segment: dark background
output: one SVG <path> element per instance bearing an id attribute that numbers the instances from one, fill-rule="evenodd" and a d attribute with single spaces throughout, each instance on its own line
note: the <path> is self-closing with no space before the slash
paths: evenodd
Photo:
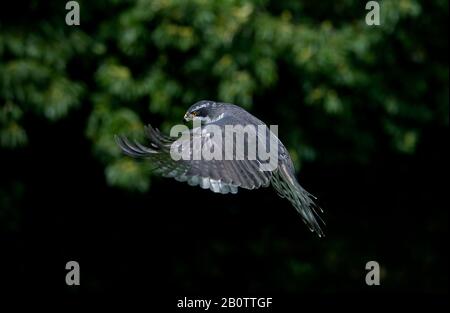
<path id="1" fill-rule="evenodd" d="M 295 298 L 307 295 L 397 294 L 448 295 L 448 260 L 446 242 L 448 222 L 448 38 L 448 1 L 381 1 L 381 26 L 367 26 L 364 22 L 366 11 L 361 1 L 343 1 L 339 4 L 303 1 L 234 1 L 218 3 L 195 1 L 113 1 L 81 2 L 81 26 L 65 25 L 65 1 L 16 1 L 0 13 L 0 210 L 2 274 L 1 283 L 11 291 L 49 294 L 77 299 L 81 296 L 143 294 L 152 298 L 173 297 L 208 294 L 217 296 L 282 295 Z M 279 136 L 288 148 L 297 166 L 299 182 L 314 195 L 325 212 L 325 239 L 310 233 L 287 201 L 279 198 L 271 188 L 223 196 L 149 174 L 147 165 L 122 157 L 112 138 L 117 132 L 141 137 L 143 124 L 151 123 L 167 131 L 174 123 L 180 123 L 185 110 L 195 101 L 206 98 L 237 103 L 270 124 L 279 124 Z M 81 263 L 81 287 L 65 286 L 65 264 L 72 259 Z M 365 285 L 365 264 L 372 259 L 381 265 L 381 286 Z"/>

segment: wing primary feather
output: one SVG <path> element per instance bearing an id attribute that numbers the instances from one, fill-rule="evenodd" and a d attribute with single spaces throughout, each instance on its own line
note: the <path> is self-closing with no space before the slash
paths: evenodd
<path id="1" fill-rule="evenodd" d="M 137 147 L 143 151 L 151 154 L 156 153 L 158 153 L 158 151 L 154 150 L 149 147 L 146 147 L 135 140 L 134 139 L 134 143 L 136 146 Z"/>
<path id="2" fill-rule="evenodd" d="M 126 137 L 119 136 L 115 136 L 116 143 L 117 143 L 122 150 L 122 151 L 128 155 L 135 157 L 144 157 L 148 154 L 146 152 L 141 150 L 142 149 L 137 148 L 130 143 Z"/>

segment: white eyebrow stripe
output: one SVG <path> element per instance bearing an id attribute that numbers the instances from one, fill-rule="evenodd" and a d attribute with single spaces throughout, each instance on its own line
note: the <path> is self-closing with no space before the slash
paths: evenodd
<path id="1" fill-rule="evenodd" d="M 208 103 L 205 103 L 198 106 L 194 108 L 194 111 L 205 107 L 209 105 L 209 101 Z"/>

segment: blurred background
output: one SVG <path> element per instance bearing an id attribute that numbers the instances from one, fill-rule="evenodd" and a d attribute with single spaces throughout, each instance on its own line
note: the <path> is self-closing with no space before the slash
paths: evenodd
<path id="1" fill-rule="evenodd" d="M 162 295 L 232 294 L 236 296 L 319 293 L 417 293 L 448 294 L 448 258 L 444 240 L 448 234 L 448 126 L 449 122 L 448 55 L 448 1 L 381 0 L 381 26 L 366 26 L 366 1 L 172 0 L 80 1 L 80 26 L 66 26 L 66 1 L 15 1 L 0 10 L 0 237 L 4 275 L 2 281 L 11 290 L 43 291 L 58 295 L 89 295 L 145 291 L 156 286 Z M 291 205 L 269 188 L 224 196 L 151 175 L 148 164 L 123 156 L 114 142 L 114 134 L 125 134 L 143 140 L 143 126 L 149 122 L 167 132 L 173 124 L 179 124 L 190 104 L 203 99 L 237 103 L 267 123 L 279 125 L 279 134 L 295 162 L 300 183 L 317 197 L 325 212 L 326 238 L 320 239 L 309 232 Z M 65 286 L 65 264 L 72 259 L 81 263 L 81 287 Z M 381 265 L 381 287 L 370 287 L 365 284 L 365 264 L 372 259 Z"/>

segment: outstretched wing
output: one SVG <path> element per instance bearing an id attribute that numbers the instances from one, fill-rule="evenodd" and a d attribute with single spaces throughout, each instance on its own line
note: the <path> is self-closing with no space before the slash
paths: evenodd
<path id="1" fill-rule="evenodd" d="M 239 187 L 249 189 L 253 189 L 268 186 L 270 183 L 271 173 L 260 169 L 258 160 L 226 160 L 223 158 L 219 160 L 214 159 L 208 161 L 203 158 L 195 159 L 193 155 L 196 146 L 200 141 L 202 147 L 213 147 L 219 144 L 211 134 L 204 130 L 200 132 L 191 129 L 177 138 L 168 137 L 149 125 L 145 128 L 147 136 L 149 140 L 149 145 L 145 146 L 135 141 L 131 143 L 126 137 L 120 136 L 116 136 L 116 140 L 120 148 L 129 156 L 148 159 L 154 166 L 154 171 L 159 174 L 165 177 L 171 177 L 179 181 L 183 181 L 193 186 L 199 185 L 202 189 L 209 189 L 218 193 L 237 193 Z M 191 147 L 188 151 L 189 157 L 180 159 L 172 158 L 171 149 L 175 143 L 180 147 Z"/>

